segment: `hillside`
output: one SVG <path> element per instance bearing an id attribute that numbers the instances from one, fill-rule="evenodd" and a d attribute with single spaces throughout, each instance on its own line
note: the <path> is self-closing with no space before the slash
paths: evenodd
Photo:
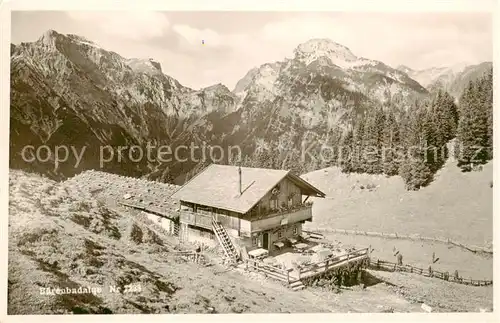
<path id="1" fill-rule="evenodd" d="M 438 68 L 432 68 L 421 70 L 414 70 L 406 66 L 399 66 L 397 69 L 408 74 L 407 75 L 417 81 L 429 90 L 434 90 L 441 89 L 446 91 L 456 98 L 458 100 L 463 91 L 470 81 L 474 81 L 480 77 L 492 67 L 492 62 L 482 62 L 484 63 L 474 65 L 458 64 L 454 66 Z"/>
<path id="2" fill-rule="evenodd" d="M 449 160 L 436 175 L 432 184 L 418 191 L 405 191 L 403 180 L 399 176 L 387 177 L 383 175 L 353 174 L 345 174 L 335 167 L 315 171 L 302 176 L 327 194 L 327 198 L 315 200 L 313 227 L 321 228 L 325 227 L 406 234 L 419 234 L 423 236 L 438 237 L 442 236 L 474 245 L 483 246 L 490 246 L 493 238 L 492 226 L 493 202 L 493 190 L 490 186 L 493 178 L 493 163 L 489 163 L 479 172 L 462 173 L 453 160 Z"/>
<path id="3" fill-rule="evenodd" d="M 111 211 L 91 196 L 89 192 L 70 183 L 59 184 L 41 177 L 13 170 L 10 175 L 9 236 L 9 314 L 98 313 L 187 313 L 296 312 L 381 311 L 374 303 L 367 305 L 363 301 L 371 298 L 372 292 L 354 292 L 339 304 L 339 295 L 318 291 L 305 291 L 297 294 L 277 283 L 256 277 L 247 277 L 236 272 L 229 272 L 216 264 L 211 267 L 204 267 L 176 258 L 174 252 L 180 249 L 172 238 L 156 231 L 154 227 L 129 214 Z M 78 286 L 100 287 L 104 290 L 98 295 L 40 295 L 40 287 L 78 288 Z M 403 312 L 412 306 L 408 303 L 390 295 L 387 288 L 381 286 L 372 293 L 386 295 L 383 302 Z M 139 283 L 142 290 L 136 293 L 109 293 L 108 288 L 113 285 L 122 286 L 130 283 Z M 350 303 L 351 297 L 358 299 Z"/>
<path id="4" fill-rule="evenodd" d="M 166 174 L 157 169 L 158 161 L 143 159 L 134 162 L 128 153 L 131 146 L 145 147 L 149 143 L 154 147 L 168 144 L 181 137 L 188 127 L 201 117 L 211 112 L 229 113 L 236 99 L 226 87 L 219 85 L 196 91 L 182 85 L 178 81 L 163 73 L 159 64 L 153 60 L 127 59 L 114 52 L 105 50 L 95 43 L 78 35 L 64 34 L 49 29 L 36 41 L 11 46 L 11 102 L 10 125 L 10 167 L 36 171 L 58 180 L 73 176 L 82 170 L 96 168 L 120 174 L 141 176 L 153 173 L 160 178 Z M 27 144 L 37 148 L 42 145 L 52 148 L 63 145 L 79 151 L 85 148 L 85 155 L 79 164 L 74 157 L 56 165 L 52 154 L 46 162 L 27 162 L 20 153 Z M 127 147 L 120 162 L 115 159 L 101 165 L 99 157 L 100 147 L 109 146 L 116 150 L 120 146 Z"/>
<path id="5" fill-rule="evenodd" d="M 294 59 L 273 63 L 267 63 L 251 71 L 239 82 L 233 93 L 220 83 L 198 91 L 186 87 L 173 78 L 163 73 L 160 64 L 153 59 L 144 60 L 122 57 L 79 35 L 62 34 L 50 29 L 35 42 L 11 45 L 10 167 L 43 173 L 53 179 L 62 180 L 88 169 L 98 169 L 119 174 L 179 183 L 189 174 L 195 173 L 204 163 L 196 161 L 202 156 L 227 163 L 231 157 L 226 154 L 220 158 L 197 150 L 194 160 L 185 162 L 143 158 L 137 161 L 131 146 L 146 148 L 149 144 L 154 147 L 153 152 L 161 146 L 169 146 L 172 151 L 183 145 L 239 146 L 245 160 L 259 160 L 260 166 L 266 166 L 265 157 L 260 156 L 257 141 L 278 152 L 272 165 L 280 168 L 295 167 L 302 140 L 319 140 L 327 144 L 334 143 L 338 136 L 330 133 L 343 131 L 353 117 L 372 107 L 392 101 L 407 102 L 427 94 L 427 90 L 404 73 L 390 67 L 382 62 L 356 56 L 347 48 L 328 39 L 314 39 L 297 46 Z M 56 164 L 52 155 L 47 162 L 27 162 L 21 154 L 27 145 L 39 146 L 46 145 L 52 149 L 63 144 L 79 151 L 85 147 L 85 157 L 79 163 L 72 154 L 65 162 Z M 110 146 L 116 150 L 121 146 L 126 147 L 121 161 L 114 159 L 101 165 L 99 158 L 100 148 Z M 184 149 L 178 159 L 190 156 Z"/>
<path id="6" fill-rule="evenodd" d="M 272 313 L 365 312 L 421 312 L 420 303 L 433 304 L 435 312 L 460 311 L 476 311 L 491 307 L 491 288 L 477 288 L 448 283 L 445 288 L 457 294 L 467 291 L 467 295 L 476 299 L 474 303 L 459 297 L 445 303 L 438 301 L 442 287 L 415 297 L 402 293 L 404 289 L 379 280 L 367 284 L 366 288 L 344 288 L 338 294 L 318 287 L 295 292 L 274 281 L 236 270 L 230 271 L 218 264 L 217 255 L 206 251 L 212 266 L 206 267 L 183 260 L 176 256 L 176 251 L 194 248 L 188 244 L 179 245 L 173 237 L 166 235 L 140 216 L 115 207 L 113 202 L 124 190 L 136 195 L 148 187 L 153 191 L 154 185 L 160 185 L 166 195 L 176 187 L 103 173 L 89 172 L 60 183 L 39 176 L 11 170 L 9 182 L 10 190 L 9 215 L 9 255 L 8 314 L 99 313 L 103 314 L 152 313 Z M 101 294 L 40 295 L 40 288 L 79 288 L 77 287 L 102 288 Z M 141 291 L 126 293 L 113 293 L 109 291 L 110 286 L 122 286 L 135 283 L 140 285 Z M 440 286 L 441 282 L 427 280 L 428 286 Z M 411 276 L 408 282 L 414 282 L 421 278 Z M 414 285 L 409 285 L 412 295 L 416 293 Z M 93 195 L 101 196 L 98 201 Z"/>
<path id="7" fill-rule="evenodd" d="M 491 250 L 493 235 L 493 194 L 491 186 L 493 171 L 492 163 L 486 164 L 481 172 L 462 173 L 456 166 L 456 161 L 450 159 L 436 175 L 433 184 L 418 191 L 406 191 L 403 181 L 399 176 L 387 177 L 380 175 L 356 174 L 344 174 L 334 167 L 310 173 L 302 176 L 324 191 L 328 196 L 324 199 L 315 199 L 313 210 L 313 223 L 306 223 L 306 228 L 314 230 L 323 230 L 326 238 L 350 245 L 371 245 L 374 250 L 372 257 L 388 261 L 396 262 L 395 251 L 399 251 L 404 256 L 404 262 L 422 268 L 431 266 L 435 269 L 452 273 L 457 269 L 462 275 L 476 279 L 493 279 L 493 255 L 476 254 L 457 247 L 437 242 L 414 240 L 384 238 L 371 236 L 335 233 L 331 230 L 340 229 L 426 237 L 448 239 L 470 246 L 478 246 Z M 432 263 L 433 252 L 440 260 L 436 263 Z"/>

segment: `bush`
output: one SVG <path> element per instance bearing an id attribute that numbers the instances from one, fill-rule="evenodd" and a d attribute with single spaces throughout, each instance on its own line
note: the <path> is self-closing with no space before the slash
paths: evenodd
<path id="1" fill-rule="evenodd" d="M 372 190 L 376 188 L 376 185 L 372 183 L 371 183 L 366 186 L 368 190 Z"/>

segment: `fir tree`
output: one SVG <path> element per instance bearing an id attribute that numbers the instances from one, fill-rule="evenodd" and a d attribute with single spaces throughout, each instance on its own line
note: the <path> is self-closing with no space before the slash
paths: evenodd
<path id="1" fill-rule="evenodd" d="M 377 174 L 382 172 L 382 158 L 381 154 L 382 142 L 382 132 L 384 125 L 384 120 L 385 116 L 381 108 L 377 108 L 372 110 L 367 114 L 363 131 L 363 139 L 362 162 L 364 166 L 364 172 L 371 174 Z"/>
<path id="2" fill-rule="evenodd" d="M 353 136 L 354 132 L 352 128 L 349 128 L 343 138 L 339 153 L 338 159 L 340 168 L 342 172 L 347 173 L 354 172 L 352 158 L 353 160 L 353 150 L 352 152 L 353 144 Z"/>
<path id="3" fill-rule="evenodd" d="M 460 115 L 457 132 L 457 136 L 459 148 L 458 165 L 463 171 L 471 171 L 475 165 L 484 164 L 489 158 L 490 154 L 488 150 L 488 146 L 491 141 L 489 120 L 492 113 L 489 108 L 488 95 L 489 85 L 486 77 L 474 82 L 470 82 L 468 88 L 464 92 L 460 100 Z"/>
<path id="4" fill-rule="evenodd" d="M 493 71 L 491 68 L 484 76 L 481 80 L 483 85 L 483 90 L 482 94 L 484 97 L 483 99 L 484 109 L 487 116 L 487 140 L 486 138 L 487 146 L 487 150 L 488 154 L 487 159 L 489 160 L 493 159 Z"/>
<path id="5" fill-rule="evenodd" d="M 400 162 L 398 152 L 400 148 L 400 128 L 397 123 L 396 118 L 393 112 L 389 110 L 386 115 L 384 124 L 382 132 L 382 169 L 383 173 L 390 176 L 397 175 L 400 167 Z"/>
<path id="6" fill-rule="evenodd" d="M 432 136 L 429 134 L 428 109 L 426 106 L 417 106 L 409 112 L 408 122 L 404 129 L 405 139 L 405 158 L 400 167 L 400 175 L 404 179 L 407 190 L 417 190 L 429 184 L 432 180 L 433 174 L 426 160 L 426 136 Z"/>
<path id="7" fill-rule="evenodd" d="M 363 137 L 365 124 L 365 120 L 364 116 L 357 118 L 354 126 L 352 143 L 351 152 L 351 168 L 353 172 L 361 173 L 365 172 L 365 167 L 362 159 L 363 155 L 364 144 Z"/>

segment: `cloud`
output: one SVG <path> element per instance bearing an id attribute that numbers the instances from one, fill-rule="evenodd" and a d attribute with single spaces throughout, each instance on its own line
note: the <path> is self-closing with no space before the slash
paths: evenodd
<path id="1" fill-rule="evenodd" d="M 73 12 L 68 12 L 69 18 L 88 24 L 99 27 L 101 31 L 112 36 L 134 40 L 142 40 L 159 37 L 163 36 L 168 29 L 170 24 L 164 13 L 143 11 L 111 12 L 101 11 L 97 12 L 81 11 L 75 11 Z"/>
<path id="2" fill-rule="evenodd" d="M 485 48 L 491 47 L 492 42 L 491 23 L 491 15 L 470 13 L 464 14 L 440 13 L 403 13 L 399 14 L 377 13 L 339 13 L 334 15 L 324 15 L 311 14 L 307 16 L 287 19 L 266 24 L 261 30 L 258 37 L 264 40 L 273 42 L 283 49 L 291 51 L 300 43 L 312 38 L 328 38 L 350 48 L 355 55 L 379 60 L 392 65 L 406 64 L 418 68 L 451 64 L 459 61 L 482 60 L 491 59 L 491 53 L 485 55 Z M 426 54 L 420 57 L 418 53 Z"/>
<path id="3" fill-rule="evenodd" d="M 462 62 L 476 63 L 492 59 L 492 15 L 475 13 L 359 13 L 347 12 L 325 13 L 302 13 L 290 16 L 269 14 L 263 19 L 250 19 L 238 20 L 238 28 L 226 25 L 192 17 L 183 20 L 171 13 L 171 27 L 165 13 L 154 12 L 122 13 L 121 12 L 74 12 L 69 15 L 87 29 L 95 29 L 96 35 L 90 39 L 102 39 L 108 43 L 113 43 L 113 49 L 121 53 L 120 47 L 127 47 L 126 55 L 133 57 L 146 54 L 161 61 L 165 72 L 177 78 L 185 84 L 196 88 L 222 82 L 230 88 L 251 69 L 265 63 L 279 61 L 293 57 L 293 50 L 300 44 L 312 38 L 327 38 L 346 46 L 357 56 L 378 60 L 393 66 L 403 64 L 416 69 L 451 65 Z M 210 20 L 221 22 L 221 15 L 215 12 Z M 126 43 L 123 38 L 136 41 Z M 158 37 L 162 37 L 162 42 L 158 42 Z M 205 40 L 205 47 L 200 43 Z"/>
<path id="4" fill-rule="evenodd" d="M 189 45 L 194 46 L 199 46 L 204 39 L 206 46 L 217 47 L 223 44 L 222 38 L 216 31 L 209 29 L 200 29 L 194 28 L 188 25 L 177 24 L 179 25 L 173 25 L 172 29 L 186 41 Z"/>

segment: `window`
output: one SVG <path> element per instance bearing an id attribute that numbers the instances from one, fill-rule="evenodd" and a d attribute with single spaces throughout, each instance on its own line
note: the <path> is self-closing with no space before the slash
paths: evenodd
<path id="1" fill-rule="evenodd" d="M 293 234 L 296 235 L 298 235 L 298 228 L 296 225 L 293 230 Z"/>
<path id="2" fill-rule="evenodd" d="M 253 241 L 252 242 L 254 246 L 257 246 L 259 243 L 259 238 L 258 236 L 254 236 L 253 239 Z"/>
<path id="3" fill-rule="evenodd" d="M 282 237 L 282 230 L 279 230 L 278 233 L 278 239 L 281 239 Z"/>

